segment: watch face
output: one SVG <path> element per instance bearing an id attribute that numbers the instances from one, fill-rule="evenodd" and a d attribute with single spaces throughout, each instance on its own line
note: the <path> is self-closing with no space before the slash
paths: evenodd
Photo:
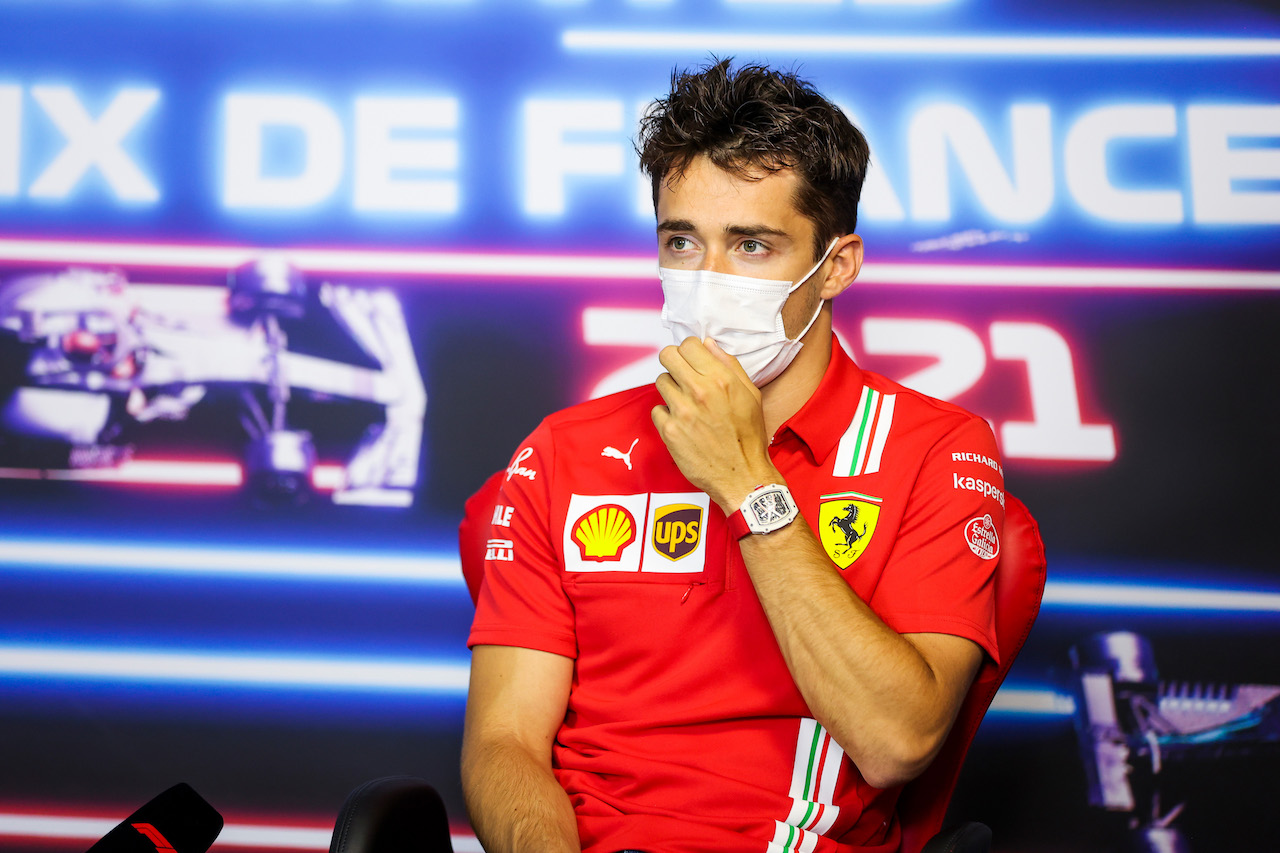
<path id="1" fill-rule="evenodd" d="M 759 494 L 751 500 L 750 507 L 751 513 L 758 524 L 766 526 L 787 518 L 789 510 L 789 503 L 785 495 L 779 490 L 771 490 Z"/>

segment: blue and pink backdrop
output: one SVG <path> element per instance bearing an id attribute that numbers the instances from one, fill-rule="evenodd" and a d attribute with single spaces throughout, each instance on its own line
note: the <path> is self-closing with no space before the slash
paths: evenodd
<path id="1" fill-rule="evenodd" d="M 455 535 L 463 501 L 550 410 L 653 379 L 662 335 L 650 199 L 630 143 L 637 117 L 677 68 L 725 56 L 795 67 L 849 112 L 870 137 L 873 162 L 860 214 L 868 261 L 857 285 L 834 305 L 836 332 L 862 365 L 988 417 L 1002 448 L 1007 485 L 1041 521 L 1051 569 L 1041 619 L 981 730 L 953 806 L 995 827 L 997 851 L 1124 851 L 1129 827 L 1167 820 L 1196 851 L 1272 851 L 1276 724 L 1268 686 L 1280 681 L 1280 584 L 1275 539 L 1280 456 L 1280 17 L 1263 2 L 1090 2 L 1026 4 L 997 0 L 0 0 L 0 846 L 12 850 L 80 850 L 161 789 L 186 780 L 228 817 L 216 849 L 322 850 L 344 794 L 368 778 L 406 772 L 436 783 L 457 822 L 457 849 L 471 849 L 457 776 L 471 606 L 457 566 Z M 1068 652 L 1101 631 L 1147 645 L 1150 718 L 1102 724 L 1093 690 Z M 1126 748 L 1109 789 L 1096 773 L 1108 742 Z"/>

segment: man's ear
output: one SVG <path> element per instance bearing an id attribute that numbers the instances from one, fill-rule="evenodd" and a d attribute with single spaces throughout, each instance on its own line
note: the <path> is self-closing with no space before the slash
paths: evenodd
<path id="1" fill-rule="evenodd" d="M 829 300 L 840 294 L 852 284 L 860 271 L 863 260 L 863 242 L 857 234 L 847 234 L 837 240 L 831 254 L 831 268 L 818 294 L 823 300 Z"/>

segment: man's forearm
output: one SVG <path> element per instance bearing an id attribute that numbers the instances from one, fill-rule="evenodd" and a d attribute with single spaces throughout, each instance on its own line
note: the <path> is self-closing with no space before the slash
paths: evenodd
<path id="1" fill-rule="evenodd" d="M 581 853 L 575 817 L 567 795 L 554 776 L 548 764 L 517 743 L 509 741 L 498 741 L 463 747 L 462 780 L 469 815 L 477 836 L 488 853 Z"/>
<path id="2" fill-rule="evenodd" d="M 914 644 L 885 625 L 830 567 L 810 527 L 801 519 L 786 529 L 765 537 L 747 537 L 742 544 L 747 568 L 790 671 L 816 718 L 829 730 L 872 784 L 882 787 L 907 781 L 923 769 L 951 726 L 957 690 L 962 693 L 980 656 L 975 650 L 961 683 L 937 675 Z"/>

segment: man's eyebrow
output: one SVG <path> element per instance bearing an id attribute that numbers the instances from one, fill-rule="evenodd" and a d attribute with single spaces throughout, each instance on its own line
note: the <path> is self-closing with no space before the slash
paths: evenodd
<path id="1" fill-rule="evenodd" d="M 737 236 L 752 237 L 771 237 L 790 238 L 790 234 L 783 230 L 764 225 L 731 225 L 724 228 L 725 233 Z"/>
<path id="2" fill-rule="evenodd" d="M 762 224 L 744 224 L 740 225 L 729 225 L 723 229 L 725 234 L 746 237 L 770 237 L 791 238 L 790 234 L 786 231 Z M 680 231 L 696 232 L 698 230 L 692 222 L 682 219 L 668 219 L 658 224 L 657 231 L 661 233 Z"/>
<path id="3" fill-rule="evenodd" d="M 657 229 L 658 233 L 677 231 L 695 231 L 697 230 L 691 221 L 679 219 L 675 220 L 669 219 L 658 224 Z"/>

